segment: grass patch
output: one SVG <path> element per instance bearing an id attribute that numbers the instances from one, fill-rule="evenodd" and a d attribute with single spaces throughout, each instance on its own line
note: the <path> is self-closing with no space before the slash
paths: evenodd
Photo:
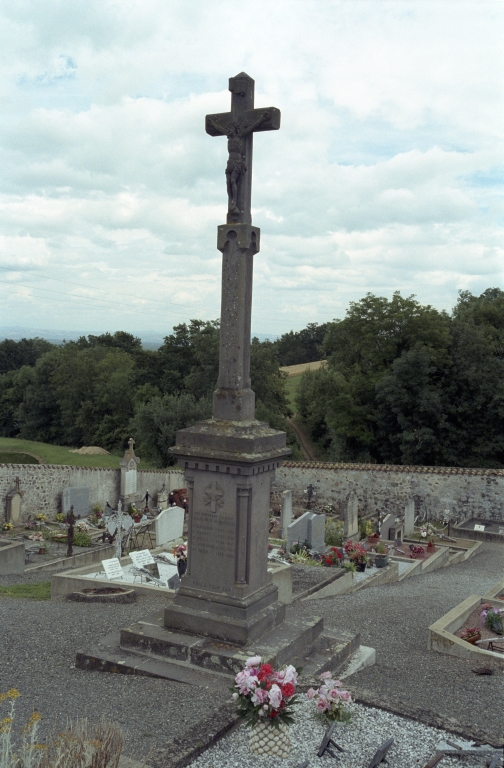
<path id="1" fill-rule="evenodd" d="M 22 464 L 31 463 L 38 464 L 39 462 L 37 458 L 30 454 L 19 452 L 10 452 L 0 451 L 0 463 L 18 463 Z"/>
<path id="2" fill-rule="evenodd" d="M 21 584 L 16 584 L 8 586 L 0 586 L 0 597 L 25 598 L 39 600 L 49 600 L 51 595 L 51 581 L 41 582 Z"/>
<path id="3" fill-rule="evenodd" d="M 0 457 L 5 454 L 20 453 L 33 453 L 45 463 L 49 464 L 109 468 L 117 469 L 122 455 L 81 455 L 70 452 L 70 447 L 49 444 L 21 439 L 0 437 Z M 139 469 L 156 469 L 151 463 L 142 459 Z M 13 460 L 0 459 L 0 463 L 18 463 Z"/>
<path id="4" fill-rule="evenodd" d="M 290 376 L 286 379 L 284 383 L 288 401 L 293 411 L 296 412 L 296 405 L 295 400 L 300 383 L 302 374 L 294 376 Z"/>

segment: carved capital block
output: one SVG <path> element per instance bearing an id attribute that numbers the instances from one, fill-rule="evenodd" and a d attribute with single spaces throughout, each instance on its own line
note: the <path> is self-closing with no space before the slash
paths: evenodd
<path id="1" fill-rule="evenodd" d="M 217 249 L 224 253 L 227 242 L 234 241 L 240 249 L 249 250 L 254 254 L 259 252 L 260 248 L 260 228 L 248 224 L 235 223 L 231 224 L 223 225 L 218 226 Z"/>

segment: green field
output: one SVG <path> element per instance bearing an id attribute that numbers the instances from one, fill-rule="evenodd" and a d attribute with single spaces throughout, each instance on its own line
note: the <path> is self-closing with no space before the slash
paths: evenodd
<path id="1" fill-rule="evenodd" d="M 81 455 L 70 452 L 70 447 L 47 444 L 39 442 L 12 438 L 0 437 L 0 463 L 16 463 L 12 456 L 16 453 L 32 453 L 45 463 L 52 464 L 90 467 L 119 468 L 120 455 Z M 149 462 L 142 460 L 138 469 L 151 469 L 156 468 Z M 2 457 L 7 454 L 12 457 L 7 460 Z"/>
<path id="2" fill-rule="evenodd" d="M 296 412 L 295 398 L 301 379 L 302 374 L 294 376 L 289 376 L 285 381 L 285 387 L 289 403 L 293 411 Z"/>

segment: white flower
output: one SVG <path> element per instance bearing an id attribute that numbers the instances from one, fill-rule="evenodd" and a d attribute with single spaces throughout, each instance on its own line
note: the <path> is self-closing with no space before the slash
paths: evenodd
<path id="1" fill-rule="evenodd" d="M 298 676 L 295 667 L 291 665 L 289 665 L 285 668 L 284 683 L 292 683 L 296 685 Z"/>
<path id="2" fill-rule="evenodd" d="M 246 667 L 257 667 L 261 662 L 261 656 L 254 656 L 247 659 L 246 663 Z"/>

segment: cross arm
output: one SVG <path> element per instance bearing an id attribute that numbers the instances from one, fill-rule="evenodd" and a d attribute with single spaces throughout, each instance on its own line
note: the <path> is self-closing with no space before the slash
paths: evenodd
<path id="1" fill-rule="evenodd" d="M 281 111 L 273 106 L 268 108 L 249 110 L 243 115 L 243 130 L 244 136 L 252 131 L 256 132 L 260 131 L 279 130 L 281 119 Z M 205 130 L 209 135 L 213 136 L 226 135 L 228 124 L 233 118 L 232 112 L 226 112 L 207 115 L 205 121 Z"/>

